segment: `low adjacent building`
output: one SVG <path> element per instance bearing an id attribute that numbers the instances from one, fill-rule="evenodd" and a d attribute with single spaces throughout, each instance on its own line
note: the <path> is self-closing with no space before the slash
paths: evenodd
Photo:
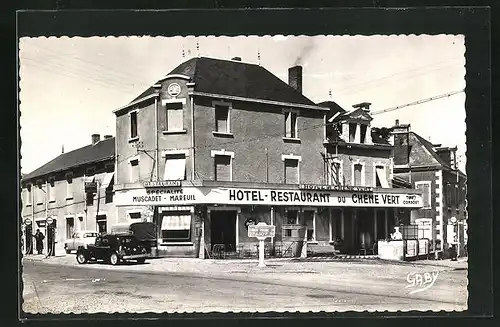
<path id="1" fill-rule="evenodd" d="M 28 253 L 32 253 L 32 234 L 38 229 L 47 236 L 44 251 L 48 250 L 47 241 L 49 245 L 53 239 L 60 245 L 76 231 L 83 230 L 89 230 L 103 232 L 109 231 L 109 225 L 117 223 L 117 212 L 114 201 L 115 138 L 107 134 L 101 141 L 99 134 L 92 134 L 92 143 L 86 146 L 60 155 L 32 172 L 23 175 L 21 182 L 21 194 L 23 242 Z"/>

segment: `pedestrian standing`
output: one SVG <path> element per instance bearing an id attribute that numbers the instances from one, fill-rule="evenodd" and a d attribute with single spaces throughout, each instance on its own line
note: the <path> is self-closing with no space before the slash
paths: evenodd
<path id="1" fill-rule="evenodd" d="M 43 241 L 45 237 L 40 231 L 38 228 L 34 236 L 36 243 L 36 247 L 38 254 L 42 254 L 43 248 Z"/>

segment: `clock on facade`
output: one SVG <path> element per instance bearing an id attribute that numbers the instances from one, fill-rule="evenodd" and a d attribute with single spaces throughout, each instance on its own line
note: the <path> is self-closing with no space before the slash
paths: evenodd
<path id="1" fill-rule="evenodd" d="M 169 95 L 174 97 L 180 94 L 181 90 L 181 88 L 179 84 L 175 83 L 172 83 L 168 86 L 167 91 Z"/>

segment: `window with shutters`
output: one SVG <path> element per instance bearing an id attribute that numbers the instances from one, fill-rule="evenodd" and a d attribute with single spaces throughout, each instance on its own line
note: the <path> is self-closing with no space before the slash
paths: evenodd
<path id="1" fill-rule="evenodd" d="M 342 180 L 343 178 L 341 170 L 342 168 L 341 162 L 337 160 L 332 160 L 329 162 L 328 181 L 329 185 L 343 185 Z"/>
<path id="2" fill-rule="evenodd" d="M 381 165 L 375 165 L 375 187 L 388 188 L 389 188 L 389 183 L 388 185 L 387 177 L 386 173 L 385 166 Z"/>
<path id="3" fill-rule="evenodd" d="M 353 186 L 363 186 L 364 182 L 363 175 L 363 165 L 359 163 L 357 163 L 353 165 Z"/>
<path id="4" fill-rule="evenodd" d="M 41 205 L 44 203 L 45 193 L 43 189 L 43 185 L 41 181 L 39 181 L 38 183 L 37 181 L 36 194 L 35 192 L 36 197 L 36 201 L 37 205 Z"/>
<path id="5" fill-rule="evenodd" d="M 138 128 L 137 115 L 137 111 L 133 111 L 129 113 L 130 123 L 130 139 L 134 139 L 138 138 Z"/>
<path id="6" fill-rule="evenodd" d="M 349 142 L 355 142 L 356 133 L 357 125 L 356 123 L 349 123 Z"/>
<path id="7" fill-rule="evenodd" d="M 182 102 L 175 102 L 171 103 L 166 103 L 166 131 L 181 131 L 184 129 L 183 116 L 184 111 L 183 110 L 184 106 Z"/>
<path id="8" fill-rule="evenodd" d="M 55 178 L 53 177 L 49 177 L 48 182 L 48 186 L 47 190 L 49 202 L 52 203 L 56 201 L 55 196 Z"/>
<path id="9" fill-rule="evenodd" d="M 231 156 L 227 155 L 215 155 L 214 159 L 215 163 L 215 180 L 220 181 L 231 181 L 232 179 L 231 158 L 232 160 Z"/>
<path id="10" fill-rule="evenodd" d="M 73 199 L 73 174 L 71 173 L 67 173 L 66 176 L 66 181 L 67 187 L 66 192 L 67 190 L 66 199 L 68 200 Z"/>
<path id="11" fill-rule="evenodd" d="M 284 111 L 285 123 L 285 131 L 284 136 L 287 138 L 298 138 L 297 119 L 297 112 L 291 111 L 286 111 L 285 113 Z"/>
<path id="12" fill-rule="evenodd" d="M 298 184 L 299 182 L 299 160 L 297 159 L 286 159 L 284 160 L 285 172 L 285 177 L 284 175 L 285 184 Z"/>
<path id="13" fill-rule="evenodd" d="M 186 155 L 182 153 L 183 154 L 165 154 L 165 163 L 164 180 L 186 180 Z"/>
<path id="14" fill-rule="evenodd" d="M 431 207 L 431 182 L 429 181 L 421 181 L 419 182 L 415 182 L 415 188 L 420 191 L 422 192 L 423 205 L 422 209 L 430 209 Z"/>
<path id="15" fill-rule="evenodd" d="M 361 124 L 360 127 L 360 143 L 365 143 L 366 141 L 367 125 L 365 124 Z"/>
<path id="16" fill-rule="evenodd" d="M 130 160 L 130 182 L 133 183 L 138 182 L 139 180 L 139 159 L 137 158 L 135 158 Z"/>
<path id="17" fill-rule="evenodd" d="M 191 211 L 164 211 L 162 216 L 161 229 L 161 236 L 163 242 L 183 242 L 190 241 L 191 223 Z"/>
<path id="18" fill-rule="evenodd" d="M 26 184 L 26 189 L 25 196 L 26 194 L 25 202 L 26 206 L 31 206 L 32 204 L 32 186 L 33 185 L 29 184 L 27 186 Z"/>
<path id="19" fill-rule="evenodd" d="M 229 117 L 229 106 L 221 105 L 215 105 L 215 131 L 218 133 L 229 134 L 230 132 Z"/>

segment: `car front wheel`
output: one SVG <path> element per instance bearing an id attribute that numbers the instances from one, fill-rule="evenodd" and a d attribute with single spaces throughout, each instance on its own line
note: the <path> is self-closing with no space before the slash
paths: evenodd
<path id="1" fill-rule="evenodd" d="M 81 264 L 85 264 L 87 262 L 87 258 L 84 253 L 80 252 L 78 254 L 77 252 L 76 258 L 78 263 Z"/>
<path id="2" fill-rule="evenodd" d="M 109 258 L 109 261 L 111 265 L 117 265 L 119 262 L 119 258 L 117 253 L 115 252 L 111 254 Z"/>

